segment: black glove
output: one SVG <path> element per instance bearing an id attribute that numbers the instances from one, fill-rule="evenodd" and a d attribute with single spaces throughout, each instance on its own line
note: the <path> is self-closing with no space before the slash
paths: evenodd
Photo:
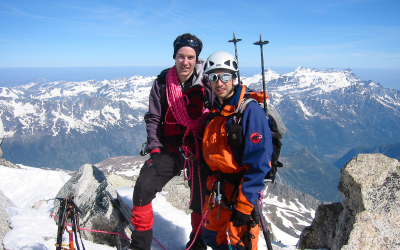
<path id="1" fill-rule="evenodd" d="M 144 163 L 150 167 L 154 167 L 158 175 L 161 175 L 161 158 L 161 154 L 157 152 L 151 154 L 151 158 Z"/>
<path id="2" fill-rule="evenodd" d="M 231 223 L 233 220 L 233 226 L 235 227 L 239 227 L 248 224 L 250 221 L 250 215 L 245 214 L 235 209 L 233 209 L 232 214 L 230 219 Z"/>
<path id="3" fill-rule="evenodd" d="M 276 176 L 277 169 L 276 166 L 272 165 L 272 167 L 268 173 L 267 174 L 265 178 L 266 179 L 271 180 L 271 183 L 274 183 Z"/>

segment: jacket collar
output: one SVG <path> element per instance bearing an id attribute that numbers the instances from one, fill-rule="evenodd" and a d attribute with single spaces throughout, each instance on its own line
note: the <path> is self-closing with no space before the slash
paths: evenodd
<path id="1" fill-rule="evenodd" d="M 222 116 L 228 116 L 232 114 L 237 110 L 243 99 L 246 92 L 246 88 L 245 86 L 240 84 L 236 84 L 235 86 L 234 84 L 234 94 L 223 102 L 221 105 L 217 97 L 214 100 L 213 104 L 213 108 L 217 110 L 221 113 Z"/>

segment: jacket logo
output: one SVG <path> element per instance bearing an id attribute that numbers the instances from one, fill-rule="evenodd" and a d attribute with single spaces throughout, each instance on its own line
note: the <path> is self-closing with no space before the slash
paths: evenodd
<path id="1" fill-rule="evenodd" d="M 259 143 L 261 141 L 262 137 L 262 135 L 260 135 L 260 134 L 256 132 L 256 133 L 251 134 L 250 138 L 251 142 L 255 143 Z"/>

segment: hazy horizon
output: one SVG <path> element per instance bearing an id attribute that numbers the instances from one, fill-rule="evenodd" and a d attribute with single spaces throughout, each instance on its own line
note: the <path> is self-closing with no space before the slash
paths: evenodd
<path id="1" fill-rule="evenodd" d="M 106 79 L 116 79 L 120 77 L 125 77 L 129 78 L 135 75 L 144 76 L 155 76 L 163 69 L 168 67 L 166 66 L 123 66 L 119 67 L 0 67 L 0 87 L 10 87 L 27 84 L 31 82 L 38 82 L 42 80 L 43 82 L 62 81 L 80 81 L 93 80 L 100 81 Z M 400 69 L 380 69 L 358 68 L 350 68 L 361 80 L 372 80 L 380 83 L 383 87 L 400 90 Z M 261 73 L 261 66 L 259 67 L 241 67 L 240 75 L 248 77 Z M 298 67 L 269 67 L 274 71 L 280 74 L 285 74 L 291 72 Z M 342 70 L 346 68 L 334 68 L 337 70 Z M 321 70 L 325 70 L 328 68 L 316 68 Z"/>

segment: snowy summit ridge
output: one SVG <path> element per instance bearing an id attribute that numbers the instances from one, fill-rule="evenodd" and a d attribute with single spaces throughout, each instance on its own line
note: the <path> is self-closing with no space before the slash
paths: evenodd
<path id="1" fill-rule="evenodd" d="M 363 81 L 349 69 L 339 71 L 334 69 L 321 70 L 317 69 L 312 69 L 300 66 L 292 72 L 281 75 L 268 68 L 265 72 L 265 79 L 268 91 L 270 93 L 274 92 L 280 96 L 288 94 L 305 93 L 319 94 L 333 91 L 341 88 L 345 88 L 354 85 L 364 85 L 368 82 Z M 245 85 L 255 89 L 262 89 L 262 75 L 259 74 L 252 77 L 244 77 L 241 79 Z M 375 86 L 379 86 L 378 83 L 369 82 L 367 83 Z"/>
<path id="2" fill-rule="evenodd" d="M 0 105 L 3 109 L 3 117 L 5 114 L 7 120 L 16 119 L 20 123 L 10 127 L 6 133 L 9 138 L 15 133 L 33 129 L 32 133 L 52 126 L 53 136 L 57 135 L 63 126 L 68 131 L 74 129 L 83 133 L 90 131 L 94 131 L 96 127 L 106 128 L 108 126 L 120 125 L 125 122 L 135 124 L 143 119 L 141 115 L 134 117 L 128 114 L 124 116 L 121 114 L 123 109 L 138 110 L 146 110 L 148 105 L 148 97 L 151 87 L 151 83 L 155 77 L 134 76 L 128 79 L 123 78 L 99 81 L 92 80 L 76 82 L 59 81 L 46 83 L 31 83 L 26 85 L 9 88 L 3 87 L 0 88 Z"/>

